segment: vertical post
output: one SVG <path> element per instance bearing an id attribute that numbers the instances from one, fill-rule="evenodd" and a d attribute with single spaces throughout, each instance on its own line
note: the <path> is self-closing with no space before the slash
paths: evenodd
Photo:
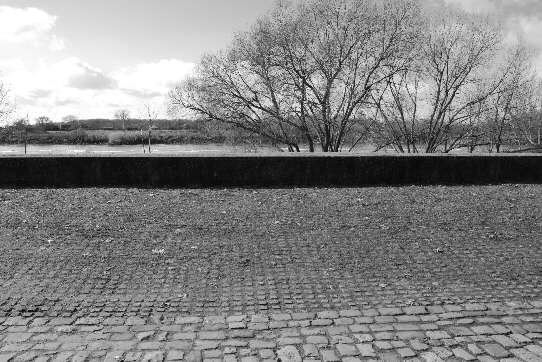
<path id="1" fill-rule="evenodd" d="M 155 119 L 156 119 L 156 113 L 152 111 L 151 106 L 149 105 L 145 105 L 148 117 L 148 149 L 149 155 L 151 152 L 151 140 L 152 124 L 152 120 Z"/>
<path id="2" fill-rule="evenodd" d="M 140 135 L 142 144 L 143 153 L 145 154 L 146 153 L 145 150 L 145 145 L 143 133 L 143 129 L 141 127 L 140 131 Z"/>
<path id="3" fill-rule="evenodd" d="M 27 126 L 29 121 L 28 118 L 28 113 L 26 119 L 26 120 L 24 124 L 24 150 L 25 156 L 27 153 Z"/>
<path id="4" fill-rule="evenodd" d="M 148 152 L 150 155 L 151 151 L 151 121 L 149 118 L 148 133 Z"/>

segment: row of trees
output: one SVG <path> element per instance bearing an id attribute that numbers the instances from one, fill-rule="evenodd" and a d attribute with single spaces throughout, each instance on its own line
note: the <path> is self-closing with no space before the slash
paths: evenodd
<path id="1" fill-rule="evenodd" d="M 470 14 L 442 3 L 431 6 L 423 5 L 417 0 L 310 0 L 294 4 L 280 1 L 271 13 L 257 21 L 250 30 L 239 34 L 228 49 L 203 57 L 195 75 L 173 89 L 169 96 L 173 109 L 188 110 L 198 117 L 232 125 L 262 136 L 274 143 L 287 145 L 291 151 L 299 151 L 301 145 L 307 145 L 310 151 L 335 152 L 352 149 L 369 138 L 378 148 L 391 147 L 400 152 L 449 152 L 458 148 L 474 149 L 485 144 L 497 152 L 507 143 L 540 145 L 541 113 L 541 90 L 531 64 L 532 53 L 519 43 L 506 42 L 503 33 L 491 18 Z"/>
<path id="2" fill-rule="evenodd" d="M 148 128 L 149 124 L 158 122 L 160 126 L 166 129 L 182 129 L 191 126 L 195 122 L 187 120 L 180 120 L 158 119 L 156 111 L 152 107 L 146 106 L 146 117 L 142 118 L 132 118 L 129 111 L 124 109 L 115 111 L 112 119 L 80 119 L 74 115 L 66 115 L 58 122 L 56 122 L 48 116 L 40 116 L 35 118 L 32 123 L 28 117 L 16 118 L 11 117 L 14 113 L 15 108 L 13 103 L 9 101 L 9 93 L 6 89 L 2 90 L 2 85 L 0 82 L 0 126 L 4 125 L 8 128 L 20 129 L 26 127 L 34 131 L 53 131 L 85 129 L 103 130 L 112 129 L 129 130 Z"/>

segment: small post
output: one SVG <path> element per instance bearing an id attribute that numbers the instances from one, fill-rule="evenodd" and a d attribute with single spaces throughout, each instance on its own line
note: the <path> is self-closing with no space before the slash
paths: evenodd
<path id="1" fill-rule="evenodd" d="M 26 120 L 23 126 L 24 126 L 24 154 L 27 155 L 27 125 L 29 121 L 28 117 L 28 113 L 26 119 Z"/>
<path id="2" fill-rule="evenodd" d="M 151 123 L 149 119 L 148 137 L 148 152 L 150 155 L 151 151 Z"/>
<path id="3" fill-rule="evenodd" d="M 146 153 L 145 149 L 145 145 L 143 133 L 143 129 L 141 127 L 140 131 L 140 135 L 142 143 L 142 147 L 144 155 Z"/>
<path id="4" fill-rule="evenodd" d="M 157 118 L 157 116 L 156 112 L 153 111 L 150 105 L 145 105 L 148 117 L 148 149 L 149 155 L 151 152 L 151 140 L 152 124 L 152 120 Z"/>

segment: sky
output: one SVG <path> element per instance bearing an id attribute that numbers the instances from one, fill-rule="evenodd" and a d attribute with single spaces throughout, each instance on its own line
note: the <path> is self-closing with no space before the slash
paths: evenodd
<path id="1" fill-rule="evenodd" d="M 191 73 L 203 54 L 217 51 L 230 43 L 236 31 L 242 31 L 273 6 L 275 0 L 115 0 L 1 0 L 0 8 L 0 77 L 8 86 L 17 104 L 18 117 L 28 115 L 31 120 L 43 115 L 58 120 L 67 115 L 74 115 L 80 118 L 111 118 L 117 109 L 128 109 L 133 117 L 144 116 L 145 105 L 150 105 L 162 116 L 166 116 L 165 109 L 166 96 L 169 89 Z M 471 12 L 491 12 L 500 17 L 508 30 L 522 34 L 526 42 L 542 50 L 542 0 L 425 0 L 453 2 Z M 542 55 L 535 61 L 542 74 Z"/>

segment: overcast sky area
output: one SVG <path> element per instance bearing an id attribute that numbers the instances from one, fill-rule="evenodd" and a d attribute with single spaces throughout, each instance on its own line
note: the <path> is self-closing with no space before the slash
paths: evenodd
<path id="1" fill-rule="evenodd" d="M 0 6 L 0 76 L 12 91 L 17 103 L 18 114 L 34 118 L 45 115 L 57 120 L 69 114 L 82 118 L 110 118 L 116 109 L 128 109 L 134 117 L 142 116 L 145 104 L 152 105 L 165 117 L 164 107 L 167 91 L 191 72 L 201 56 L 227 46 L 236 31 L 247 29 L 254 20 L 273 6 L 275 0 L 105 0 L 80 1 L 68 0 L 3 0 Z M 472 12 L 493 12 L 502 19 L 507 31 L 521 34 L 528 44 L 542 49 L 542 0 L 445 0 L 459 5 Z M 538 69 L 542 74 L 542 55 L 536 59 Z"/>

